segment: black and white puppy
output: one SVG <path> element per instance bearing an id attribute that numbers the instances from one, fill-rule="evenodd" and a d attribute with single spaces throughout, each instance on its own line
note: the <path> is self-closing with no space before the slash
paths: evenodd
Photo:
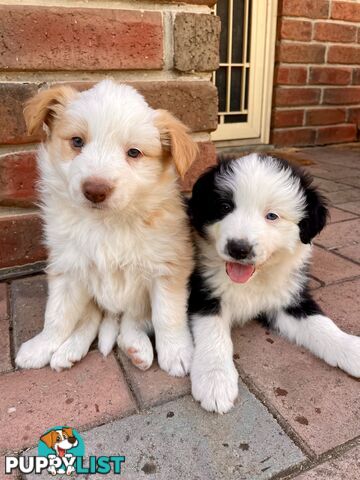
<path id="1" fill-rule="evenodd" d="M 189 214 L 195 231 L 197 247 L 197 266 L 192 276 L 189 309 L 195 344 L 195 350 L 191 371 L 192 393 L 205 410 L 223 413 L 231 409 L 238 394 L 238 374 L 233 362 L 233 349 L 230 331 L 233 324 L 242 325 L 252 319 L 257 319 L 295 343 L 306 348 L 332 366 L 337 366 L 353 376 L 360 377 L 360 338 L 344 333 L 325 315 L 311 297 L 308 287 L 308 266 L 311 254 L 311 240 L 324 228 L 328 213 L 325 200 L 311 184 L 311 178 L 283 160 L 253 153 L 242 158 L 223 161 L 200 177 L 194 187 L 192 197 L 189 203 Z"/>

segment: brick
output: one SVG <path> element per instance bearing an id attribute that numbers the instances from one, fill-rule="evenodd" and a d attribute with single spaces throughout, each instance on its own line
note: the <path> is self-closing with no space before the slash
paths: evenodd
<path id="1" fill-rule="evenodd" d="M 338 204 L 338 207 L 349 212 L 351 212 L 355 214 L 360 215 L 360 203 L 357 199 L 356 201 L 352 201 Z"/>
<path id="2" fill-rule="evenodd" d="M 37 89 L 35 85 L 22 83 L 0 83 L 0 144 L 15 144 L 30 143 L 36 140 L 36 136 L 28 136 L 26 130 L 23 114 L 24 103 L 32 96 L 36 93 Z"/>
<path id="3" fill-rule="evenodd" d="M 303 124 L 304 110 L 275 110 L 272 114 L 271 127 L 280 127 L 299 126 Z"/>
<path id="4" fill-rule="evenodd" d="M 209 167 L 216 164 L 216 149 L 214 144 L 210 142 L 198 142 L 199 150 L 199 154 L 197 158 L 193 164 L 190 168 L 182 182 L 182 191 L 191 191 L 193 185 L 199 176 Z"/>
<path id="5" fill-rule="evenodd" d="M 36 164 L 35 152 L 22 152 L 14 154 L 5 155 L 0 158 L 0 204 L 5 205 L 26 206 L 31 205 L 37 200 L 37 196 L 35 188 L 35 183 L 38 178 Z"/>
<path id="6" fill-rule="evenodd" d="M 161 69 L 163 64 L 163 37 L 162 18 L 160 12 L 111 9 L 100 9 L 27 6 L 1 6 L 0 11 L 3 48 L 0 54 L 0 69 L 7 70 L 99 70 L 148 69 Z"/>
<path id="7" fill-rule="evenodd" d="M 34 262 L 44 260 L 46 256 L 46 249 L 41 245 L 42 231 L 42 227 L 40 218 L 38 214 L 33 212 L 19 214 L 0 215 L 0 242 L 1 246 L 0 255 L 0 268 L 10 267 Z"/>
<path id="8" fill-rule="evenodd" d="M 357 107 L 353 108 L 349 108 L 349 122 L 354 123 L 356 124 L 358 129 L 360 128 L 360 107 Z"/>
<path id="9" fill-rule="evenodd" d="M 345 190 L 351 188 L 350 186 L 337 182 L 336 182 L 329 180 L 316 177 L 314 179 L 314 185 L 316 185 L 321 191 L 326 193 L 327 194 L 330 192 L 337 192 L 343 190 Z"/>
<path id="10" fill-rule="evenodd" d="M 299 146 L 310 145 L 314 144 L 315 136 L 315 131 L 310 128 L 297 128 L 295 129 L 284 129 L 278 130 L 274 129 L 271 133 L 271 143 L 278 146 Z"/>
<path id="11" fill-rule="evenodd" d="M 80 430 L 135 412 L 135 406 L 124 377 L 113 355 L 105 359 L 97 352 L 92 352 L 84 359 L 69 370 L 58 373 L 53 371 L 48 367 L 37 370 L 26 370 L 0 375 L 0 391 L 6 391 L 6 395 L 2 395 L 0 401 L 0 409 L 4 412 L 3 431 L 0 441 L 0 451 L 9 450 L 16 450 L 37 444 L 41 435 L 49 428 L 60 424 L 68 425 Z M 96 386 L 92 380 L 96 378 Z"/>
<path id="12" fill-rule="evenodd" d="M 358 187 L 360 187 L 360 176 L 352 176 L 354 177 L 344 178 L 341 180 L 344 184 L 353 186 Z"/>
<path id="13" fill-rule="evenodd" d="M 325 89 L 323 103 L 326 104 L 355 104 L 360 102 L 360 87 L 349 87 L 345 89 L 343 88 L 338 88 L 334 87 L 334 88 Z"/>
<path id="14" fill-rule="evenodd" d="M 328 63 L 351 64 L 360 64 L 360 47 L 340 46 L 334 45 L 330 45 L 329 47 L 327 59 Z"/>
<path id="15" fill-rule="evenodd" d="M 216 87 L 209 82 L 201 81 L 170 81 L 168 82 L 134 82 L 133 84 L 144 96 L 149 104 L 154 108 L 160 108 L 168 110 L 174 114 L 190 128 L 193 132 L 215 130 L 217 127 L 217 118 L 218 106 L 217 91 Z"/>
<path id="16" fill-rule="evenodd" d="M 219 17 L 212 15 L 188 13 L 178 13 L 175 18 L 174 25 L 174 65 L 177 70 L 182 71 L 211 71 L 217 69 L 219 64 L 220 19 Z"/>
<path id="17" fill-rule="evenodd" d="M 356 335 L 360 334 L 358 315 L 360 304 L 359 290 L 360 284 L 360 278 L 356 278 L 345 282 L 327 286 L 318 290 L 313 293 L 314 298 L 320 305 L 330 316 L 334 320 L 336 324 L 349 333 Z M 339 229 L 339 225 L 335 226 Z"/>
<path id="18" fill-rule="evenodd" d="M 360 274 L 360 267 L 357 265 L 334 254 L 318 247 L 315 247 L 313 251 L 313 261 L 311 267 L 311 274 L 316 278 L 325 284 L 329 284 L 354 277 Z"/>
<path id="19" fill-rule="evenodd" d="M 353 68 L 352 71 L 352 83 L 355 85 L 360 85 L 360 68 Z"/>
<path id="20" fill-rule="evenodd" d="M 353 245 L 359 242 L 360 234 L 360 219 L 356 219 L 342 222 L 340 230 L 338 225 L 334 224 L 328 225 L 326 229 L 324 229 L 316 239 L 315 243 L 320 245 L 324 247 L 329 250 L 338 249 L 347 246 Z"/>
<path id="21" fill-rule="evenodd" d="M 325 45 L 315 44 L 291 43 L 283 43 L 278 46 L 276 54 L 276 59 L 278 62 L 291 63 L 323 63 L 325 58 Z M 346 63 L 345 61 L 340 63 Z"/>
<path id="22" fill-rule="evenodd" d="M 342 85 L 346 85 L 351 83 L 352 71 L 350 68 L 340 67 L 342 68 L 330 67 L 310 67 L 309 84 L 319 84 Z"/>
<path id="23" fill-rule="evenodd" d="M 320 99 L 320 88 L 310 88 L 292 87 L 286 88 L 280 87 L 276 87 L 274 91 L 274 95 L 273 104 L 277 106 L 300 106 L 318 104 Z"/>
<path id="24" fill-rule="evenodd" d="M 171 377 L 159 367 L 156 359 L 148 371 L 142 371 L 134 366 L 131 361 L 126 358 L 124 354 L 120 353 L 121 362 L 132 390 L 136 396 L 142 408 L 148 408 L 155 405 L 173 400 L 179 397 L 190 393 L 190 381 L 189 377 L 185 377 L 181 378 Z"/>
<path id="25" fill-rule="evenodd" d="M 328 18 L 329 8 L 329 4 L 328 0 L 317 0 L 315 3 L 311 0 L 283 0 L 281 13 L 284 16 L 296 16 L 305 17 L 313 19 L 318 18 Z"/>
<path id="26" fill-rule="evenodd" d="M 310 109 L 306 111 L 306 119 L 305 121 L 306 125 L 326 125 L 340 123 L 345 122 L 346 116 L 346 109 L 335 109 L 323 108 L 321 109 Z"/>
<path id="27" fill-rule="evenodd" d="M 310 41 L 312 33 L 312 26 L 311 22 L 307 21 L 302 21 L 286 19 L 281 19 L 279 27 L 279 33 L 278 37 L 281 39 L 293 40 L 306 41 Z"/>
<path id="28" fill-rule="evenodd" d="M 90 430 L 83 435 L 87 455 L 101 456 L 106 452 L 114 452 L 114 445 L 119 446 L 117 451 L 126 455 L 123 476 L 127 479 L 151 478 L 192 480 L 197 479 L 220 479 L 265 480 L 306 459 L 302 453 L 282 430 L 266 409 L 247 389 L 240 381 L 240 393 L 238 405 L 229 413 L 225 415 L 210 414 L 202 409 L 190 396 L 159 406 L 143 413 Z M 153 475 L 147 475 L 143 472 L 151 471 Z M 32 478 L 36 480 L 36 474 Z"/>
<path id="29" fill-rule="evenodd" d="M 342 203 L 360 200 L 360 189 L 356 188 L 350 188 L 348 189 L 329 193 L 327 196 L 330 201 L 335 205 Z"/>
<path id="30" fill-rule="evenodd" d="M 339 253 L 345 257 L 349 259 L 357 262 L 360 263 L 360 245 L 358 242 L 358 244 L 347 246 L 342 248 L 338 248 L 337 251 Z"/>
<path id="31" fill-rule="evenodd" d="M 360 455 L 360 447 L 358 446 L 343 454 L 338 458 L 331 458 L 327 461 L 310 470 L 307 471 L 293 478 L 296 480 L 327 480 L 329 479 L 334 480 L 355 479 L 359 473 Z"/>
<path id="32" fill-rule="evenodd" d="M 331 18 L 336 19 L 354 22 L 360 22 L 360 5 L 356 2 L 352 3 L 348 1 L 344 2 L 338 1 L 340 2 L 333 2 L 331 12 Z"/>
<path id="33" fill-rule="evenodd" d="M 355 125 L 338 125 L 332 126 L 322 127 L 318 129 L 317 134 L 316 140 L 316 144 L 321 145 L 336 143 L 351 142 L 356 141 L 357 137 L 357 129 Z"/>
<path id="34" fill-rule="evenodd" d="M 334 223 L 341 222 L 347 220 L 356 218 L 355 217 L 355 215 L 351 213 L 342 210 L 338 208 L 332 207 L 328 210 L 330 210 L 330 214 L 329 223 Z"/>
<path id="35" fill-rule="evenodd" d="M 17 353 L 22 343 L 33 337 L 42 330 L 44 322 L 44 316 L 47 297 L 47 281 L 45 275 L 38 275 L 22 279 L 12 281 L 10 289 L 11 293 L 11 302 L 13 322 L 13 342 L 15 355 Z"/>
<path id="36" fill-rule="evenodd" d="M 323 41 L 341 43 L 351 43 L 356 41 L 357 31 L 357 27 L 355 26 L 340 24 L 324 22 L 319 22 L 315 24 L 314 33 L 314 39 L 319 41 Z"/>
<path id="37" fill-rule="evenodd" d="M 298 85 L 302 85 L 306 84 L 307 74 L 307 67 L 285 66 L 278 66 L 275 70 L 275 84 Z"/>
<path id="38" fill-rule="evenodd" d="M 4 372 L 12 369 L 10 349 L 10 341 L 9 332 L 10 326 L 9 322 L 8 301 L 8 289 L 6 283 L 0 283 L 0 372 Z"/>
<path id="39" fill-rule="evenodd" d="M 360 399 L 358 393 L 359 383 L 338 369 L 329 366 L 302 348 L 297 347 L 274 333 L 270 333 L 257 324 L 250 324 L 242 328 L 233 331 L 235 362 L 241 373 L 260 392 L 264 402 L 276 410 L 297 435 L 318 455 L 358 436 L 360 432 L 360 422 L 358 414 Z M 358 289 L 360 285 L 348 285 L 353 282 L 346 283 L 313 290 L 313 295 L 324 300 L 325 309 L 338 324 L 350 331 L 349 325 L 357 325 L 355 333 L 359 334 L 358 317 L 359 302 Z M 339 302 L 342 294 L 344 298 L 341 303 L 345 310 L 336 309 L 334 299 Z M 342 325 L 342 316 L 346 316 L 347 320 Z M 330 292 L 336 296 L 331 299 Z"/>

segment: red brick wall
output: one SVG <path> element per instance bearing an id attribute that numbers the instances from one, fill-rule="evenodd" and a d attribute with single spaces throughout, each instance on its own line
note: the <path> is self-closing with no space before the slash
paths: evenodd
<path id="1" fill-rule="evenodd" d="M 84 89 L 107 76 L 135 85 L 154 108 L 164 108 L 171 111 L 189 126 L 200 147 L 200 155 L 183 182 L 183 189 L 189 190 L 196 176 L 208 165 L 215 161 L 215 149 L 208 134 L 217 126 L 217 92 L 210 80 L 211 73 L 218 65 L 219 19 L 210 13 L 215 0 L 187 0 L 181 3 L 174 0 L 160 0 L 153 2 L 115 0 L 111 2 L 99 0 L 94 8 L 89 1 L 83 6 L 71 7 L 71 1 L 65 7 L 55 6 L 51 0 L 40 5 L 24 5 L 23 0 L 14 0 L 0 6 L 0 26 L 2 47 L 0 51 L 0 269 L 13 267 L 36 262 L 45 258 L 45 252 L 41 245 L 41 225 L 36 207 L 36 174 L 35 151 L 39 138 L 27 135 L 22 113 L 24 102 L 38 91 L 52 85 L 65 82 Z"/>
<path id="2" fill-rule="evenodd" d="M 272 119 L 271 143 L 284 146 L 319 145 L 357 141 L 360 123 L 360 67 L 360 3 L 355 1 L 321 0 L 279 0 L 278 24 Z"/>

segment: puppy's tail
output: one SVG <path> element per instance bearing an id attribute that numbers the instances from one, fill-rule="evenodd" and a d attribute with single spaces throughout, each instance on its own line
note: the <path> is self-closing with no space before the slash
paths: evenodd
<path id="1" fill-rule="evenodd" d="M 117 337 L 119 333 L 119 318 L 116 316 L 109 313 L 106 313 L 100 325 L 98 337 L 98 348 L 101 353 L 105 356 L 109 355 L 113 348 L 115 344 Z"/>

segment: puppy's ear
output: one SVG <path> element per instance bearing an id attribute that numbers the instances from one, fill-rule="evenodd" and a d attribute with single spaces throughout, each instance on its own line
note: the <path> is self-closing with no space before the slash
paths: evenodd
<path id="1" fill-rule="evenodd" d="M 305 189 L 306 206 L 305 217 L 299 222 L 300 236 L 302 243 L 306 244 L 310 243 L 313 238 L 325 227 L 329 212 L 328 211 L 326 199 L 312 186 L 308 185 Z"/>
<path id="2" fill-rule="evenodd" d="M 63 430 L 68 436 L 69 437 L 73 437 L 74 435 L 73 436 L 73 432 L 72 428 L 68 427 L 64 427 Z"/>
<path id="3" fill-rule="evenodd" d="M 74 97 L 77 92 L 76 90 L 69 86 L 58 86 L 38 93 L 27 102 L 24 109 L 24 116 L 28 132 L 31 135 L 41 132 L 44 123 L 51 129 L 51 121 L 63 111 L 66 104 Z"/>
<path id="4" fill-rule="evenodd" d="M 42 441 L 46 444 L 48 448 L 53 448 L 54 444 L 55 444 L 56 432 L 53 430 L 43 435 L 40 439 Z"/>
<path id="5" fill-rule="evenodd" d="M 166 110 L 157 110 L 157 116 L 155 123 L 160 132 L 160 137 L 163 148 L 170 153 L 174 162 L 179 175 L 183 178 L 186 172 L 198 154 L 198 148 L 196 144 L 190 137 L 188 128 L 185 125 Z"/>

